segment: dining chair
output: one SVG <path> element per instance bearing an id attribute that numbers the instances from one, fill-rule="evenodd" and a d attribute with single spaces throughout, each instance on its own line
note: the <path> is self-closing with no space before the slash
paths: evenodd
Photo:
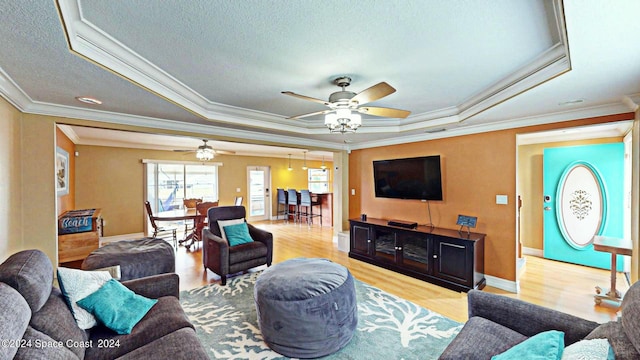
<path id="1" fill-rule="evenodd" d="M 201 198 L 185 198 L 187 199 L 183 199 L 183 204 L 185 209 L 196 209 L 197 204 L 202 202 L 204 200 Z M 190 231 L 194 231 L 195 228 L 195 222 L 188 221 L 184 221 L 185 230 L 184 228 L 185 235 L 186 234 Z M 190 228 L 189 230 L 189 225 L 193 225 L 194 227 Z"/>
<path id="2" fill-rule="evenodd" d="M 202 230 L 208 226 L 207 213 L 210 208 L 219 206 L 219 201 L 213 202 L 202 202 L 196 205 L 196 210 L 199 216 L 195 219 L 194 239 L 194 243 L 196 241 L 202 240 Z"/>
<path id="3" fill-rule="evenodd" d="M 176 231 L 177 231 L 175 227 L 163 226 L 159 226 L 156 221 L 156 217 L 154 215 L 149 201 L 145 201 L 145 206 L 147 214 L 148 214 L 149 220 L 154 230 L 152 236 L 154 238 L 166 238 L 167 235 L 171 234 L 171 239 L 173 243 L 174 249 L 177 249 L 177 238 Z"/>
<path id="4" fill-rule="evenodd" d="M 243 197 L 242 196 L 238 196 L 236 197 L 235 198 L 235 206 L 241 206 L 243 201 Z"/>
<path id="5" fill-rule="evenodd" d="M 288 196 L 288 192 L 287 192 L 282 188 L 278 188 L 277 191 L 277 205 L 276 220 L 280 216 L 278 215 L 283 214 L 287 219 L 289 215 L 289 208 L 287 202 Z"/>
<path id="6" fill-rule="evenodd" d="M 313 223 L 313 217 L 320 217 L 320 224 L 322 227 L 322 210 L 321 203 L 317 196 L 312 196 L 309 190 L 300 190 L 299 217 L 301 222 L 303 217 L 307 219 L 307 223 L 310 227 Z M 319 213 L 314 214 L 313 209 L 314 206 L 319 208 Z"/>
<path id="7" fill-rule="evenodd" d="M 296 223 L 298 219 L 299 215 L 299 206 L 300 204 L 297 192 L 295 189 L 288 189 L 287 194 L 288 192 L 287 201 L 287 214 L 286 221 L 288 222 L 289 216 L 293 216 L 294 223 Z M 293 205 L 294 209 L 293 213 L 291 213 L 291 209 L 290 209 Z"/>
<path id="8" fill-rule="evenodd" d="M 185 198 L 187 199 L 183 199 L 183 204 L 185 208 L 190 209 L 195 209 L 197 204 L 203 202 L 203 199 L 201 198 Z"/>

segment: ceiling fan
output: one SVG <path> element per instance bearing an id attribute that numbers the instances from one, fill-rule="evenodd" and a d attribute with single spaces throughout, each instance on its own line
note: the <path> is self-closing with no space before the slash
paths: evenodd
<path id="1" fill-rule="evenodd" d="M 195 150 L 173 150 L 179 152 L 183 152 L 188 153 L 195 152 L 198 160 L 202 161 L 206 161 L 210 160 L 214 158 L 216 154 L 220 154 L 231 155 L 237 153 L 233 151 L 219 150 L 215 150 L 209 145 L 207 145 L 208 139 L 202 139 L 203 145 L 198 146 Z"/>
<path id="2" fill-rule="evenodd" d="M 400 118 L 406 118 L 410 113 L 410 111 L 382 107 L 362 106 L 363 105 L 385 97 L 395 92 L 397 90 L 385 82 L 381 82 L 358 93 L 344 90 L 351 84 L 351 77 L 343 76 L 336 79 L 332 82 L 343 90 L 332 93 L 327 101 L 294 93 L 290 91 L 282 91 L 283 94 L 322 104 L 329 107 L 329 109 L 290 117 L 288 119 L 298 119 L 311 116 L 320 115 L 325 115 L 325 125 L 329 128 L 331 132 L 354 132 L 362 123 L 361 114 L 367 114 L 381 117 Z"/>

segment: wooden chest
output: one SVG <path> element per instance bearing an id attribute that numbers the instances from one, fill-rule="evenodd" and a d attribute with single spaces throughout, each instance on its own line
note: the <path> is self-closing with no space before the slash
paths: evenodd
<path id="1" fill-rule="evenodd" d="M 63 213 L 58 220 L 59 229 L 58 242 L 58 262 L 61 263 L 85 259 L 90 253 L 99 248 L 99 238 L 101 234 L 101 230 L 102 222 L 100 209 L 91 209 L 87 210 L 74 210 Z"/>

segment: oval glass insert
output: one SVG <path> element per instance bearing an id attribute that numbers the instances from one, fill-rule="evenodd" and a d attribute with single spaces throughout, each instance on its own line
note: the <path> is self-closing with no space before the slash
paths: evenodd
<path id="1" fill-rule="evenodd" d="M 558 225 L 565 240 L 572 248 L 583 249 L 591 243 L 594 235 L 600 234 L 603 228 L 606 217 L 606 193 L 604 184 L 601 177 L 593 166 L 586 162 L 580 161 L 571 164 L 566 168 L 561 177 L 556 198 L 556 212 Z"/>

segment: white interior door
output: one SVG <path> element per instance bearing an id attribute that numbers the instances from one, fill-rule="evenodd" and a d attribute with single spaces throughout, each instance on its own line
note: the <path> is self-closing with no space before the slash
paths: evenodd
<path id="1" fill-rule="evenodd" d="M 249 166 L 247 169 L 248 186 L 247 217 L 251 221 L 266 220 L 270 218 L 271 207 L 270 196 L 270 185 L 271 181 L 270 174 L 270 168 L 266 166 Z"/>

